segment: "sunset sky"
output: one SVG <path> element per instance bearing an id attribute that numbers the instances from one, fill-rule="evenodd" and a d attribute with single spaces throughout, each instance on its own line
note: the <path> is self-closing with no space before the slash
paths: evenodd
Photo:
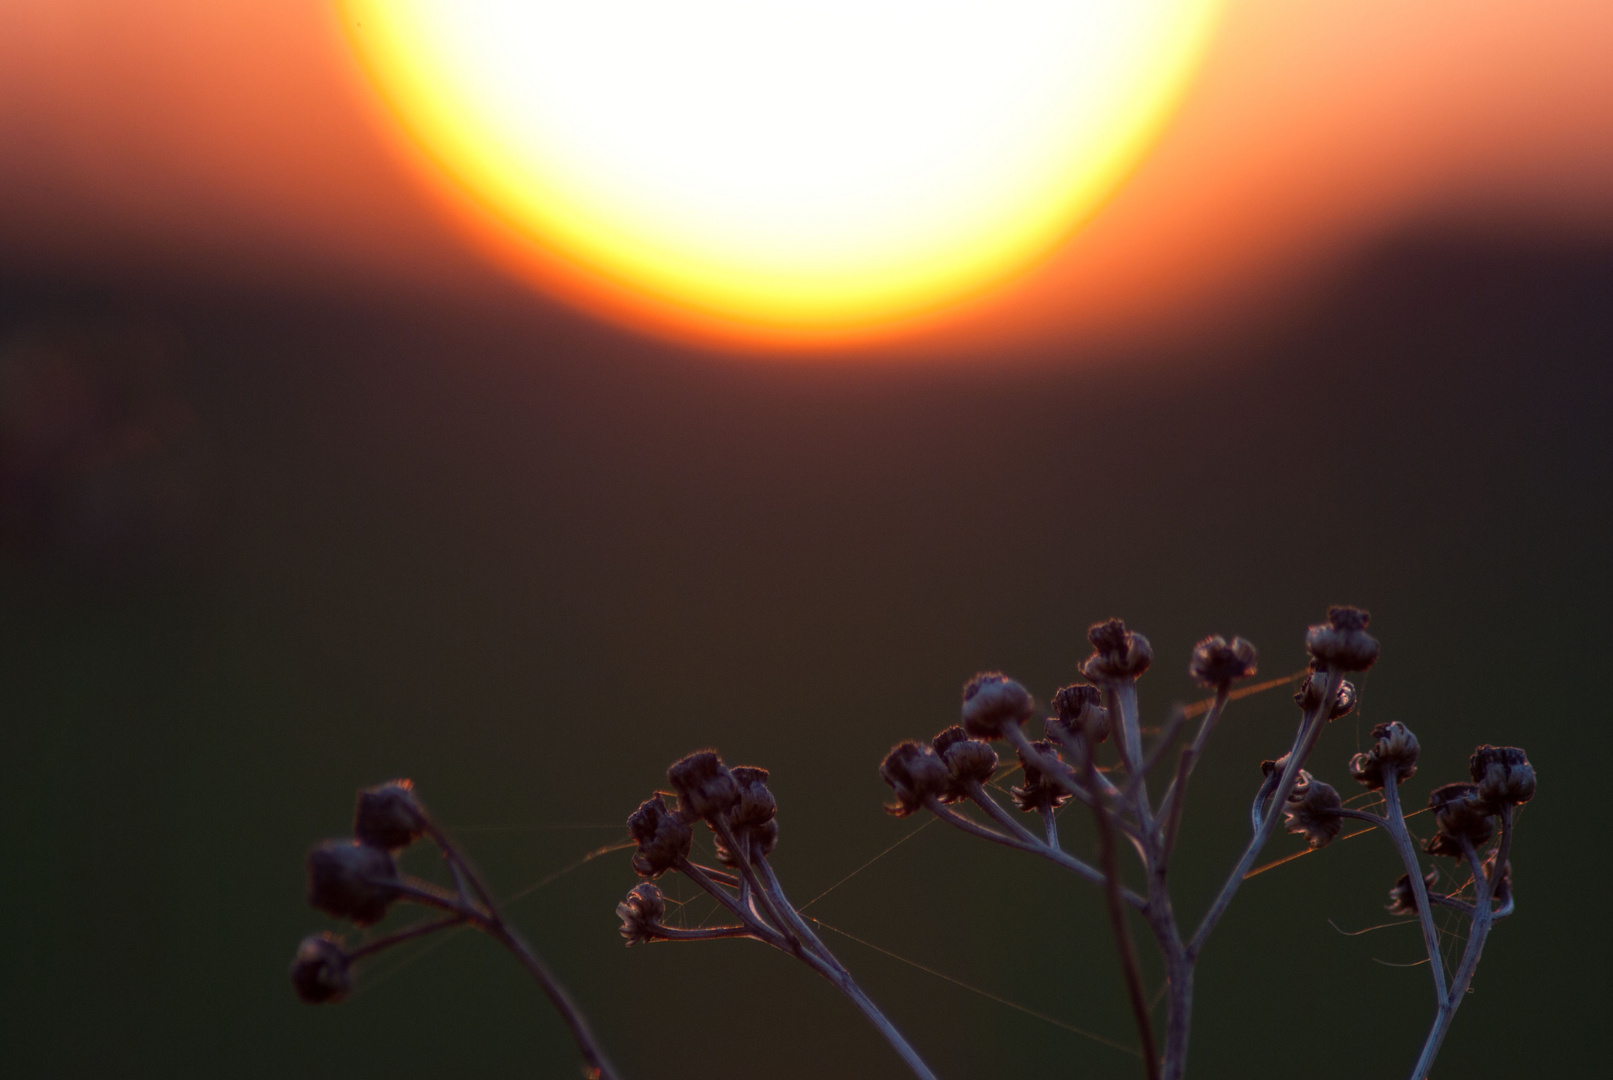
<path id="1" fill-rule="evenodd" d="M 816 350 L 960 353 L 1173 327 L 1189 331 L 1232 310 L 1279 310 L 1294 288 L 1318 281 L 1354 252 L 1410 219 L 1441 219 L 1501 231 L 1542 225 L 1580 235 L 1613 231 L 1613 66 L 1606 63 L 1613 11 L 1597 0 L 1536 2 L 1233 0 L 1164 134 L 1105 208 L 1039 264 L 969 302 Z M 108 0 L 11 0 L 0 12 L 0 257 L 15 268 L 82 276 L 131 270 L 158 278 L 360 282 L 485 295 L 494 277 L 572 298 L 594 314 L 661 334 L 764 353 L 789 342 L 717 334 L 625 291 L 581 285 L 479 210 L 405 135 L 350 51 L 333 5 L 295 0 L 156 0 L 135 6 Z"/>
<path id="2" fill-rule="evenodd" d="M 1495 928 L 1435 1076 L 1605 1076 L 1610 992 L 1593 903 L 1613 882 L 1594 845 L 1613 736 L 1605 685 L 1613 638 L 1613 4 L 1606 0 L 1230 0 L 1208 35 L 1119 19 L 1175 58 L 1140 66 L 1103 132 L 1135 135 L 1098 168 L 1068 147 L 992 136 L 991 110 L 947 82 L 913 145 L 948 148 L 955 114 L 1006 157 L 963 161 L 934 191 L 1010 193 L 980 210 L 875 178 L 864 197 L 860 154 L 782 177 L 810 205 L 820 184 L 905 241 L 850 265 L 911 274 L 890 308 L 839 314 L 839 256 L 863 240 L 755 214 L 713 251 L 811 256 L 755 276 L 710 256 L 724 293 L 633 270 L 651 238 L 568 247 L 545 190 L 531 219 L 475 186 L 376 69 L 356 12 L 426 10 L 432 0 L 0 0 L 0 840 L 9 860 L 0 880 L 0 1076 L 252 1080 L 575 1075 L 571 1038 L 516 965 L 470 933 L 363 961 L 354 998 L 334 1009 L 298 1002 L 285 973 L 301 937 L 337 927 L 304 903 L 308 846 L 349 828 L 355 789 L 406 775 L 510 905 L 509 915 L 580 1002 L 627 1076 L 665 1080 L 890 1080 L 897 1059 L 824 980 L 750 941 L 624 949 L 613 911 L 636 880 L 626 849 L 597 854 L 679 757 L 702 747 L 771 771 L 782 830 L 776 863 L 791 893 L 848 935 L 836 953 L 946 1080 L 1136 1080 L 1135 1034 L 1101 892 L 1021 854 L 884 813 L 883 755 L 958 721 L 960 689 L 977 671 L 1004 670 L 1045 703 L 1081 669 L 1089 624 L 1119 616 L 1151 639 L 1156 660 L 1139 689 L 1146 730 L 1202 696 L 1187 660 L 1205 634 L 1247 637 L 1272 681 L 1305 668 L 1305 631 L 1335 602 L 1367 607 L 1383 654 L 1306 766 L 1342 792 L 1375 723 L 1405 721 L 1423 745 L 1405 807 L 1464 777 L 1476 744 L 1521 745 L 1541 778 L 1511 851 L 1518 911 Z M 1401 867 L 1390 844 L 1346 837 L 1316 855 L 1284 833 L 1217 930 L 1197 974 L 1190 1078 L 1342 1080 L 1408 1075 L 1434 1012 L 1418 933 L 1383 908 Z M 1206 910 L 1245 845 L 1261 766 L 1290 745 L 1296 710 L 1286 685 L 1235 703 L 1199 760 L 1169 881 L 1187 921 Z M 756 163 L 717 134 L 715 159 L 674 163 L 706 239 Z M 798 0 L 792 12 L 878 13 L 902 41 L 900 12 L 1029 10 L 1036 0 Z M 659 0 L 668 19 L 693 8 L 775 13 L 763 0 Z M 1072 813 L 1059 826 L 1071 853 L 1096 851 L 1094 823 Z M 1126 10 L 1211 12 L 1210 0 L 1115 0 Z M 918 209 L 968 217 L 931 246 Z M 655 0 L 571 0 L 577 18 Z M 859 145 L 870 159 L 886 153 L 874 108 Z M 769 131 L 768 162 L 790 161 L 795 142 Z M 631 121 L 637 88 L 601 95 Z M 1099 9 L 1049 0 L 1043 18 Z M 592 188 L 554 189 L 590 213 Z"/>

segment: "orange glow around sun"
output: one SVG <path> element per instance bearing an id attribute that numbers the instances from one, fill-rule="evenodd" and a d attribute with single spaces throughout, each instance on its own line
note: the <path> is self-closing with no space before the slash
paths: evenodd
<path id="1" fill-rule="evenodd" d="M 745 0 L 341 0 L 346 35 L 392 114 L 505 263 L 583 307 L 663 334 L 754 345 L 824 344 L 877 338 L 1019 275 L 1050 253 L 1115 190 L 1163 127 L 1199 63 L 1221 11 L 1221 0 L 816 0 L 759 4 Z"/>

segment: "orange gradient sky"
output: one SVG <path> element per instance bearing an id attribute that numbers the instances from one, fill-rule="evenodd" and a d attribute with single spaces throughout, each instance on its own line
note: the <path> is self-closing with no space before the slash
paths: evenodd
<path id="1" fill-rule="evenodd" d="M 1606 0 L 1418 0 L 1233 0 L 1201 72 L 1162 137 L 1118 194 L 1046 262 L 976 300 L 832 349 L 807 341 L 814 354 L 918 353 L 979 354 L 1165 331 L 1191 333 L 1222 320 L 1276 309 L 1376 239 L 1414 222 L 1613 236 L 1613 8 Z M 536 277 L 593 312 L 644 330 L 735 347 L 695 322 L 545 265 L 436 174 L 380 105 L 347 49 L 331 4 L 309 0 L 9 0 L 0 7 L 0 268 L 9 274 L 81 277 L 136 274 L 154 281 L 275 282 L 293 287 L 428 290 L 454 300 L 506 296 Z M 752 352 L 793 343 L 740 340 Z"/>

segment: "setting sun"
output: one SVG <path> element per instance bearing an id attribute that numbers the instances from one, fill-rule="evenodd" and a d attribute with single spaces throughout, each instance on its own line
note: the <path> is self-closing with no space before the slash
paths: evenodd
<path id="1" fill-rule="evenodd" d="M 760 4 L 718 0 L 563 3 L 528 0 L 343 0 L 345 30 L 388 106 L 438 171 L 495 223 L 506 255 L 576 301 L 637 322 L 686 324 L 738 338 L 849 338 L 932 311 L 1000 283 L 1046 254 L 1111 193 L 1163 125 L 1197 63 L 1221 7 L 1219 0 L 1000 0 L 962 2 L 837 0 Z"/>

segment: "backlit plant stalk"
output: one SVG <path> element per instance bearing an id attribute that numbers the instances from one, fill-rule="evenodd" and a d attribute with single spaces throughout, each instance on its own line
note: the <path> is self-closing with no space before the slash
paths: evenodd
<path id="1" fill-rule="evenodd" d="M 905 741 L 888 752 L 879 771 L 894 792 L 893 815 L 928 813 L 966 834 L 1046 860 L 1102 890 L 1148 1080 L 1180 1080 L 1186 1069 L 1196 968 L 1206 943 L 1279 825 L 1317 849 L 1332 843 L 1347 818 L 1366 822 L 1387 835 L 1404 872 L 1390 890 L 1390 914 L 1415 919 L 1424 941 L 1435 998 L 1435 1017 L 1411 1077 L 1426 1080 L 1471 982 L 1493 925 L 1515 909 L 1510 858 L 1517 811 L 1535 795 L 1536 774 L 1520 748 L 1481 746 L 1470 757 L 1470 780 L 1434 788 L 1428 802 L 1436 829 L 1422 853 L 1455 861 L 1457 888 L 1436 888 L 1441 875 L 1426 870 L 1402 808 L 1400 786 L 1416 774 L 1419 739 L 1399 721 L 1375 725 L 1371 747 L 1348 761 L 1351 778 L 1382 799 L 1381 811 L 1346 807 L 1338 791 L 1305 768 L 1325 727 L 1356 708 L 1356 688 L 1343 676 L 1370 668 L 1380 652 L 1365 611 L 1336 606 L 1305 635 L 1311 664 L 1294 698 L 1302 713 L 1286 754 L 1264 762 L 1250 812 L 1250 838 L 1207 910 L 1187 935 L 1171 899 L 1169 870 L 1185 811 L 1189 781 L 1239 682 L 1256 674 L 1256 649 L 1242 638 L 1205 637 L 1193 650 L 1188 671 L 1214 693 L 1191 739 L 1182 738 L 1187 712 L 1177 708 L 1149 745 L 1139 718 L 1137 680 L 1154 661 L 1149 641 L 1117 619 L 1092 626 L 1084 681 L 1057 690 L 1040 739 L 1025 729 L 1043 715 L 1027 688 L 996 671 L 975 676 L 964 688 L 960 721 L 925 743 Z M 791 905 L 769 859 L 778 841 L 777 807 L 765 769 L 727 766 L 708 749 L 676 761 L 667 772 L 672 792 L 652 794 L 628 819 L 639 882 L 615 908 L 626 943 L 749 938 L 789 954 L 820 974 L 857 1006 L 919 1080 L 936 1080 L 935 1074 Z M 396 945 L 458 926 L 473 926 L 502 944 L 529 970 L 573 1032 L 587 1076 L 618 1080 L 576 1004 L 501 915 L 484 881 L 420 803 L 407 780 L 360 791 L 352 839 L 327 841 L 308 854 L 309 901 L 317 908 L 362 928 L 377 922 L 398 902 L 435 909 L 440 916 L 353 946 L 328 933 L 304 938 L 291 968 L 292 984 L 306 1002 L 331 1002 L 348 994 L 354 964 Z M 716 927 L 677 927 L 666 922 L 666 899 L 654 880 L 678 872 L 718 902 L 732 921 Z M 437 844 L 453 881 L 452 889 L 399 874 L 394 854 L 424 837 Z M 1132 929 L 1140 918 L 1164 968 L 1165 1026 L 1157 1032 Z M 1096 860 L 1071 852 L 1061 837 L 1057 813 L 1073 800 L 1093 816 Z M 1432 913 L 1435 906 L 1457 911 L 1468 921 L 1463 953 L 1453 969 L 1446 964 Z M 1005 804 L 992 793 L 1000 766 L 995 741 L 1013 747 L 1021 776 Z M 721 869 L 692 860 L 694 826 L 710 829 Z M 1149 775 L 1175 753 L 1159 799 L 1149 796 Z M 1137 865 L 1129 884 L 1120 855 Z"/>
<path id="2" fill-rule="evenodd" d="M 569 1028 L 581 1055 L 584 1075 L 591 1080 L 620 1080 L 578 1006 L 533 950 L 505 920 L 481 876 L 429 814 L 408 780 L 398 780 L 359 792 L 352 839 L 327 840 L 310 851 L 307 859 L 309 904 L 315 908 L 362 928 L 379 922 L 397 902 L 443 911 L 442 917 L 419 923 L 350 948 L 334 934 L 309 935 L 300 943 L 290 971 L 294 988 L 304 1001 L 317 1004 L 340 1002 L 352 990 L 352 968 L 357 962 L 405 942 L 463 925 L 482 931 L 514 955 L 538 983 Z M 452 890 L 398 872 L 395 854 L 424 837 L 438 846 L 454 883 Z"/>
<path id="3" fill-rule="evenodd" d="M 714 751 L 700 751 L 672 764 L 667 777 L 676 794 L 676 809 L 669 807 L 662 792 L 643 802 L 627 822 L 638 848 L 632 866 L 645 879 L 616 908 L 627 944 L 750 937 L 792 955 L 823 976 L 857 1006 L 919 1079 L 936 1080 L 935 1074 L 858 985 L 790 903 L 768 858 L 777 842 L 776 800 L 767 785 L 767 770 L 742 766 L 729 769 Z M 721 927 L 686 929 L 665 924 L 665 897 L 652 880 L 668 872 L 680 873 L 723 905 L 735 922 Z M 714 835 L 718 860 L 730 871 L 700 865 L 691 860 L 694 823 L 704 822 Z"/>
<path id="4" fill-rule="evenodd" d="M 1431 892 L 1399 805 L 1397 784 L 1413 773 L 1418 743 L 1401 724 L 1378 725 L 1373 749 L 1351 762 L 1352 776 L 1385 796 L 1385 815 L 1347 809 L 1337 791 L 1304 768 L 1326 725 L 1354 710 L 1357 690 L 1343 675 L 1370 668 L 1380 651 L 1363 610 L 1337 606 L 1305 636 L 1312 664 L 1295 698 L 1303 713 L 1287 753 L 1262 764 L 1263 779 L 1252 802 L 1250 840 L 1191 936 L 1184 935 L 1168 889 L 1170 863 L 1192 773 L 1232 695 L 1232 684 L 1256 674 L 1256 649 L 1241 638 L 1206 637 L 1193 651 L 1189 672 L 1215 693 L 1193 738 L 1177 748 L 1175 768 L 1157 803 L 1148 796 L 1148 774 L 1173 749 L 1184 721 L 1179 709 L 1150 748 L 1143 743 L 1135 683 L 1154 660 L 1148 640 L 1114 619 L 1091 627 L 1092 654 L 1082 669 L 1088 681 L 1059 689 L 1042 739 L 1033 739 L 1024 729 L 1040 715 L 1031 694 L 1020 684 L 994 671 L 976 676 L 964 688 L 961 724 L 941 732 L 929 744 L 906 741 L 888 753 L 880 771 L 896 793 L 895 814 L 929 812 L 962 832 L 1050 860 L 1104 890 L 1128 999 L 1138 1028 L 1144 1070 L 1149 1080 L 1180 1080 L 1186 1069 L 1195 969 L 1205 944 L 1279 825 L 1305 836 L 1312 849 L 1328 845 L 1347 816 L 1372 822 L 1390 835 L 1407 871 L 1391 893 L 1391 913 L 1418 916 L 1434 977 L 1438 1012 L 1412 1080 L 1425 1078 L 1475 969 L 1493 921 L 1512 911 L 1509 857 L 1513 809 L 1534 794 L 1534 775 L 1520 749 L 1481 747 L 1472 758 L 1473 783 L 1438 788 L 1431 803 L 1440 829 L 1426 850 L 1468 862 L 1474 880 L 1472 896 Z M 1132 940 L 1128 909 L 1142 917 L 1164 967 L 1166 1013 L 1163 1037 L 1155 1032 L 1140 964 Z M 1061 847 L 1051 814 L 1070 798 L 1083 803 L 1095 817 L 1098 862 L 1095 866 Z M 1034 835 L 986 789 L 998 766 L 992 740 L 1013 746 L 1025 781 L 1009 793 L 1018 810 L 1043 815 L 1045 836 Z M 1437 904 L 1469 915 L 1467 946 L 1455 975 L 1448 978 L 1429 910 Z M 1140 889 L 1127 885 L 1118 864 L 1119 847 L 1130 848 L 1143 876 Z M 1501 821 L 1501 840 L 1485 862 L 1477 851 L 1493 834 L 1492 821 Z M 1107 741 L 1114 746 L 1115 763 L 1099 765 L 1099 746 Z M 980 811 L 989 823 L 962 812 L 969 805 Z"/>

